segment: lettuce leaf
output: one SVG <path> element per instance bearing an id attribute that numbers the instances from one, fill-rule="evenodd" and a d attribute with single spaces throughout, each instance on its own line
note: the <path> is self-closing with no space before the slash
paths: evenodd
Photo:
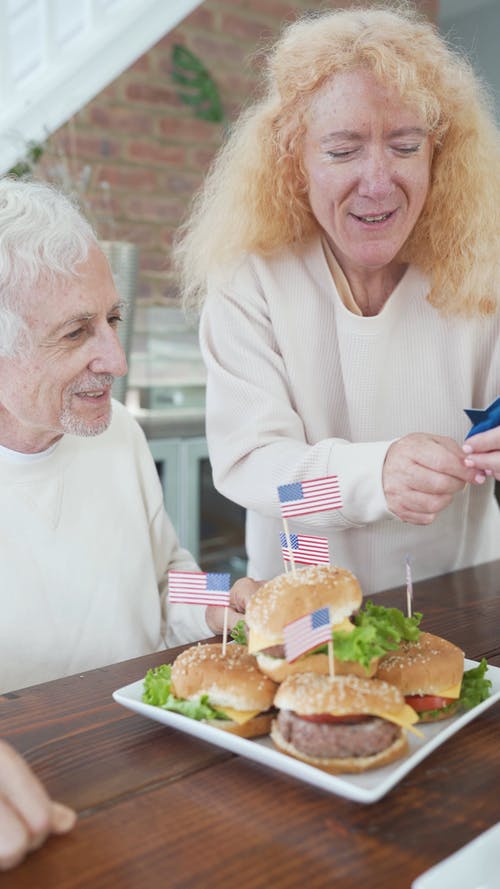
<path id="1" fill-rule="evenodd" d="M 233 628 L 230 632 L 231 638 L 237 643 L 241 645 L 247 646 L 248 642 L 247 635 L 247 628 L 244 620 L 240 619 Z"/>
<path id="2" fill-rule="evenodd" d="M 443 714 L 449 712 L 454 711 L 456 707 L 456 701 L 453 701 L 444 707 L 433 710 L 429 710 L 421 711 L 417 714 L 419 719 L 422 720 L 424 716 L 427 718 L 434 718 L 439 716 L 444 719 Z"/>
<path id="3" fill-rule="evenodd" d="M 198 700 L 186 700 L 175 697 L 171 690 L 171 665 L 163 665 L 149 669 L 144 679 L 142 700 L 146 703 L 179 713 L 197 720 L 227 719 L 228 717 L 210 705 L 207 695 L 202 695 Z"/>
<path id="4" fill-rule="evenodd" d="M 355 618 L 355 626 L 376 625 L 382 633 L 386 633 L 398 643 L 403 640 L 412 641 L 418 640 L 420 633 L 419 626 L 422 619 L 422 613 L 415 611 L 410 619 L 399 609 L 394 607 L 390 608 L 380 605 L 376 605 L 369 599 L 364 608 L 360 609 Z"/>
<path id="5" fill-rule="evenodd" d="M 419 626 L 423 614 L 417 612 L 410 618 L 406 617 L 400 609 L 374 605 L 369 599 L 366 604 L 354 618 L 354 630 L 350 632 L 334 631 L 333 636 L 335 657 L 342 661 L 353 660 L 358 662 L 364 666 L 367 672 L 373 658 L 378 658 L 390 651 L 397 649 L 402 640 L 414 641 L 418 639 L 420 633 Z"/>
<path id="6" fill-rule="evenodd" d="M 465 671 L 463 676 L 460 695 L 460 706 L 466 711 L 471 709 L 488 698 L 491 692 L 492 684 L 490 680 L 485 678 L 488 667 L 486 659 L 482 658 L 478 666 Z"/>

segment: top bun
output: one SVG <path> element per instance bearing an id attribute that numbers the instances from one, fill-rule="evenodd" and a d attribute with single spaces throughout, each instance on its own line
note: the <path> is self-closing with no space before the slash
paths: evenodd
<path id="1" fill-rule="evenodd" d="M 174 661 L 171 672 L 172 690 L 176 696 L 187 699 L 193 699 L 204 694 L 208 695 L 210 701 L 214 706 L 229 707 L 238 710 L 255 710 L 264 711 L 271 707 L 276 689 L 276 685 L 258 669 L 255 657 L 248 654 L 246 647 L 232 643 L 226 646 L 226 655 L 222 654 L 222 644 L 199 644 L 183 651 Z"/>
<path id="2" fill-rule="evenodd" d="M 443 691 L 456 685 L 462 680 L 464 668 L 464 655 L 460 648 L 440 637 L 421 631 L 418 641 L 413 642 L 403 641 L 397 650 L 386 655 L 380 661 L 376 675 L 376 679 L 382 679 L 397 686 L 404 695 L 420 694 L 425 695 L 433 694 L 438 695 Z"/>
<path id="3" fill-rule="evenodd" d="M 275 697 L 275 705 L 281 709 L 291 710 L 300 715 L 328 713 L 339 716 L 352 714 L 399 713 L 405 705 L 404 697 L 400 691 L 386 682 L 376 679 L 365 679 L 351 675 L 331 677 L 314 673 L 297 673 L 287 678 L 279 687 Z"/>
<path id="4" fill-rule="evenodd" d="M 348 570 L 334 566 L 321 565 L 306 567 L 277 576 L 260 587 L 247 604 L 245 620 L 250 629 L 271 636 L 280 637 L 286 624 L 322 607 L 329 606 L 333 626 L 351 615 L 360 607 L 362 600 L 361 588 L 355 576 Z"/>

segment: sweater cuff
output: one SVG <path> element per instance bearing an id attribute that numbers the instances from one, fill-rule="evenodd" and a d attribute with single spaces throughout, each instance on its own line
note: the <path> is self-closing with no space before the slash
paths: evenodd
<path id="1" fill-rule="evenodd" d="M 168 606 L 166 640 L 166 647 L 169 648 L 188 643 L 194 643 L 213 636 L 213 632 L 209 627 L 205 618 L 206 605 L 199 605 L 175 603 Z"/>
<path id="2" fill-rule="evenodd" d="M 335 442 L 332 448 L 329 463 L 329 474 L 338 476 L 343 505 L 340 511 L 343 519 L 353 524 L 367 524 L 395 517 L 388 509 L 382 483 L 382 471 L 387 451 L 394 440 L 384 442 L 344 443 Z"/>

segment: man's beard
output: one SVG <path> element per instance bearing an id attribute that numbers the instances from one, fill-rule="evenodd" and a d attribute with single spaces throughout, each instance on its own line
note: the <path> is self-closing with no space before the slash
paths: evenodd
<path id="1" fill-rule="evenodd" d="M 95 423 L 85 422 L 81 417 L 75 417 L 71 412 L 66 410 L 61 414 L 60 419 L 61 426 L 65 434 L 87 437 L 96 436 L 107 430 L 111 420 L 111 406 L 108 415 L 108 416 Z"/>
<path id="2" fill-rule="evenodd" d="M 103 374 L 79 382 L 72 387 L 64 396 L 63 409 L 59 417 L 60 425 L 64 433 L 84 437 L 96 436 L 103 433 L 109 427 L 112 412 L 110 404 L 107 416 L 95 421 L 86 420 L 78 415 L 72 407 L 72 399 L 75 393 L 87 390 L 106 388 L 113 384 L 114 379 L 113 375 Z"/>

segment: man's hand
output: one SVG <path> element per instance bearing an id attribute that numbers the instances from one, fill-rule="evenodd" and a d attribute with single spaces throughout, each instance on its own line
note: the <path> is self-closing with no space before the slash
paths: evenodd
<path id="1" fill-rule="evenodd" d="M 453 439 L 441 436 L 417 433 L 402 437 L 389 447 L 384 464 L 382 477 L 384 492 L 389 510 L 403 521 L 423 525 L 430 524 L 440 512 L 449 506 L 455 494 L 464 488 L 467 483 L 481 484 L 485 479 L 484 472 L 478 471 L 478 467 L 465 466 L 464 452 Z"/>
<path id="2" fill-rule="evenodd" d="M 27 853 L 39 847 L 51 833 L 59 834 L 67 832 L 74 826 L 76 815 L 71 809 L 50 799 L 42 785 L 19 754 L 4 741 L 0 741 L 0 870 L 6 870 L 21 862 Z"/>
<path id="3" fill-rule="evenodd" d="M 474 435 L 467 439 L 462 448 L 465 455 L 464 463 L 467 468 L 483 473 L 488 476 L 492 476 L 498 481 L 500 481 L 500 426 L 490 430 Z"/>
<path id="4" fill-rule="evenodd" d="M 247 603 L 251 597 L 262 584 L 263 580 L 259 582 L 247 577 L 239 579 L 235 582 L 231 589 L 230 606 L 228 610 L 228 622 L 227 620 L 228 632 L 232 629 L 245 612 Z M 224 608 L 221 606 L 207 606 L 206 611 L 206 619 L 209 626 L 214 634 L 222 634 L 224 626 Z"/>

